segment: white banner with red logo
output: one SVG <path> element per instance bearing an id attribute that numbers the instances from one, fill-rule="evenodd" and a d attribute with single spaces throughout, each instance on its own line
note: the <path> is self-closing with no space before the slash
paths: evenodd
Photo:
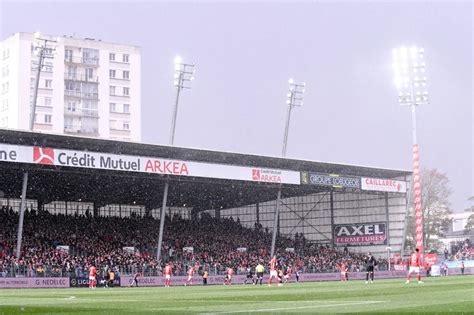
<path id="1" fill-rule="evenodd" d="M 426 266 L 437 265 L 438 261 L 437 260 L 437 254 L 435 253 L 431 254 L 425 254 L 424 257 L 424 262 Z"/>
<path id="2" fill-rule="evenodd" d="M 258 182 L 279 183 L 300 185 L 300 172 L 287 170 L 283 170 L 255 167 L 240 166 L 176 160 L 153 157 L 149 157 L 71 150 L 2 144 L 0 144 L 0 161 L 74 167 L 120 171 L 151 173 L 171 175 L 213 178 L 249 181 Z"/>
<path id="3" fill-rule="evenodd" d="M 415 213 L 416 239 L 416 248 L 420 249 L 420 254 L 422 254 L 424 250 L 423 243 L 423 214 L 422 205 L 421 184 L 419 158 L 419 149 L 417 144 L 413 144 L 413 172 L 414 194 Z"/>
<path id="4" fill-rule="evenodd" d="M 406 193 L 407 189 L 407 186 L 405 181 L 394 180 L 390 179 L 371 178 L 361 177 L 361 189 L 364 190 L 391 192 Z"/>

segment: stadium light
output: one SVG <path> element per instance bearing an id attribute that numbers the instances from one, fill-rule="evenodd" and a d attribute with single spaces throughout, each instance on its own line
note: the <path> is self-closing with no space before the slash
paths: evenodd
<path id="1" fill-rule="evenodd" d="M 176 56 L 174 59 L 175 68 L 174 79 L 174 85 L 177 89 L 176 98 L 172 120 L 170 135 L 169 144 L 172 145 L 174 144 L 175 129 L 176 123 L 178 106 L 180 93 L 182 89 L 191 89 L 190 83 L 194 78 L 195 64 L 188 64 L 183 62 L 181 56 Z"/>
<path id="2" fill-rule="evenodd" d="M 294 107 L 303 105 L 303 101 L 305 90 L 306 85 L 304 82 L 301 84 L 296 83 L 291 77 L 288 81 L 289 86 L 288 90 L 286 103 L 288 106 L 284 133 L 282 151 L 282 157 L 286 156 L 287 145 L 289 129 L 290 122 L 291 116 L 291 112 Z M 279 212 L 281 196 L 281 185 L 278 191 L 275 210 L 274 217 L 272 237 L 271 250 L 271 257 L 273 257 L 275 250 L 276 239 L 277 229 L 279 217 Z"/>
<path id="3" fill-rule="evenodd" d="M 40 77 L 45 58 L 54 58 L 54 54 L 49 53 L 49 49 L 54 52 L 56 47 L 49 47 L 50 43 L 57 43 L 57 40 L 42 38 L 40 32 L 36 32 L 33 34 L 34 40 L 32 43 L 34 50 L 34 54 L 38 56 L 38 68 L 36 72 L 35 84 L 33 96 L 31 103 L 31 108 L 29 120 L 29 130 L 33 131 L 34 127 L 34 123 L 37 104 L 37 100 Z M 21 251 L 24 216 L 26 205 L 26 195 L 28 179 L 28 171 L 25 171 L 23 175 L 22 193 L 20 207 L 18 230 L 17 238 L 16 257 L 20 258 Z"/>
<path id="4" fill-rule="evenodd" d="M 423 236 L 423 215 L 421 199 L 421 189 L 419 159 L 419 149 L 417 139 L 416 108 L 419 105 L 424 105 L 429 103 L 428 94 L 426 87 L 427 83 L 427 78 L 425 75 L 426 68 L 424 52 L 423 48 L 415 46 L 409 47 L 404 46 L 393 50 L 393 60 L 394 82 L 398 91 L 398 101 L 400 105 L 410 106 L 412 114 L 412 139 L 413 145 L 412 149 L 413 167 L 413 173 L 416 228 L 416 246 L 422 255 L 424 251 Z M 401 251 L 402 256 L 405 244 L 405 238 L 404 236 Z"/>
<path id="5" fill-rule="evenodd" d="M 174 59 L 174 85 L 176 88 L 176 96 L 171 125 L 169 143 L 172 147 L 174 144 L 174 140 L 177 117 L 178 108 L 179 100 L 180 93 L 182 89 L 191 89 L 190 83 L 194 78 L 195 64 L 184 63 L 180 56 L 176 56 Z M 162 207 L 160 217 L 160 223 L 158 244 L 157 253 L 157 260 L 160 260 L 164 226 L 165 216 L 166 210 L 169 185 L 168 181 L 166 181 L 165 184 L 163 196 Z"/>

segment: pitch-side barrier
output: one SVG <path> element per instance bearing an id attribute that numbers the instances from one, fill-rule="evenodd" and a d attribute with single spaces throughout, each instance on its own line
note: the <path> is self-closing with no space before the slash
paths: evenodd
<path id="1" fill-rule="evenodd" d="M 26 277 L 10 278 L 0 278 L 0 288 L 67 288 L 88 287 L 89 283 L 87 278 L 64 277 Z M 340 281 L 340 273 L 307 273 L 299 275 L 299 282 Z M 164 277 L 138 277 L 138 286 L 146 287 L 150 286 L 164 286 Z M 375 279 L 402 278 L 406 276 L 406 271 L 375 271 Z M 123 276 L 114 281 L 114 287 L 127 287 L 132 285 L 134 277 L 129 276 Z M 225 276 L 221 276 L 209 276 L 207 282 L 209 285 L 224 284 Z M 173 276 L 171 281 L 172 286 L 183 286 L 187 279 L 187 276 Z M 349 281 L 354 280 L 365 280 L 365 272 L 354 272 L 349 274 Z M 232 284 L 243 284 L 246 278 L 246 275 L 233 275 Z M 203 285 L 202 276 L 196 275 L 193 279 L 193 285 Z M 460 268 L 451 268 L 449 271 L 449 276 L 462 274 Z M 465 268 L 465 275 L 474 275 L 474 267 Z M 288 281 L 292 283 L 296 282 L 296 277 L 294 273 Z M 263 283 L 265 284 L 268 278 L 268 274 L 265 274 Z M 99 282 L 99 287 L 104 285 Z"/>

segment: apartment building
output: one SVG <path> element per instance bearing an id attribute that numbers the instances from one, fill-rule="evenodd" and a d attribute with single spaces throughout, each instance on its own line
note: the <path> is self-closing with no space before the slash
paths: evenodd
<path id="1" fill-rule="evenodd" d="M 39 51 L 43 46 L 43 64 L 38 83 L 38 92 L 34 127 L 34 131 L 71 134 L 85 136 L 137 141 L 141 140 L 141 108 L 141 59 L 139 47 L 121 44 L 109 43 L 89 38 L 80 39 L 67 36 L 58 37 L 31 33 L 17 33 L 0 42 L 0 128 L 28 129 L 40 56 Z"/>

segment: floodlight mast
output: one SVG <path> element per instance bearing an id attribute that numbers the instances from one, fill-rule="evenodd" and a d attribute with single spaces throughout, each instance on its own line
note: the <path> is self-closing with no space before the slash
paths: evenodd
<path id="1" fill-rule="evenodd" d="M 60 39 L 54 40 L 42 38 L 40 32 L 34 32 L 34 38 L 33 45 L 39 56 L 37 72 L 36 71 L 35 83 L 32 101 L 31 102 L 31 108 L 29 120 L 29 130 L 33 132 L 36 113 L 38 91 L 39 87 L 39 81 L 45 58 L 54 58 L 54 56 L 48 55 L 45 53 L 48 43 L 57 43 Z M 28 171 L 25 171 L 23 175 L 22 191 L 21 198 L 18 228 L 17 237 L 16 256 L 19 260 L 21 254 L 22 240 L 24 218 L 24 214 L 26 207 L 26 195 L 28 183 Z M 53 52 L 55 49 L 55 45 L 51 49 Z"/>
<path id="2" fill-rule="evenodd" d="M 193 64 L 188 64 L 183 62 L 181 56 L 176 56 L 174 59 L 174 68 L 175 72 L 174 77 L 174 85 L 176 88 L 176 96 L 172 119 L 170 131 L 169 145 L 172 146 L 174 145 L 174 141 L 177 117 L 180 93 L 182 89 L 190 89 L 190 82 L 194 79 L 195 65 Z M 161 252 L 163 236 L 165 216 L 167 204 L 167 200 L 169 188 L 169 182 L 166 180 L 163 194 L 162 209 L 161 207 L 160 220 L 159 235 L 157 249 L 157 261 L 159 261 L 161 257 Z"/>
<path id="3" fill-rule="evenodd" d="M 303 101 L 306 83 L 299 84 L 295 83 L 293 79 L 288 79 L 289 89 L 286 102 L 288 106 L 286 118 L 285 128 L 283 140 L 282 151 L 282 157 L 286 156 L 289 128 L 291 116 L 291 112 L 294 106 L 303 106 Z M 275 253 L 276 239 L 278 227 L 279 218 L 279 214 L 281 199 L 281 184 L 278 190 L 275 210 L 274 215 L 273 229 L 272 233 L 271 252 L 270 256 L 273 257 Z"/>
<path id="4" fill-rule="evenodd" d="M 421 105 L 428 104 L 428 94 L 425 88 L 427 79 L 424 75 L 425 71 L 424 52 L 424 48 L 414 47 L 402 47 L 393 50 L 393 54 L 395 81 L 398 89 L 400 105 L 406 105 L 411 107 L 412 125 L 412 149 L 413 171 L 413 186 L 416 227 L 416 246 L 422 255 L 424 251 L 423 218 L 419 157 L 419 147 L 417 137 L 416 106 Z M 405 244 L 405 235 L 402 241 L 401 254 L 403 255 Z M 405 219 L 404 235 L 406 232 L 406 221 Z"/>

